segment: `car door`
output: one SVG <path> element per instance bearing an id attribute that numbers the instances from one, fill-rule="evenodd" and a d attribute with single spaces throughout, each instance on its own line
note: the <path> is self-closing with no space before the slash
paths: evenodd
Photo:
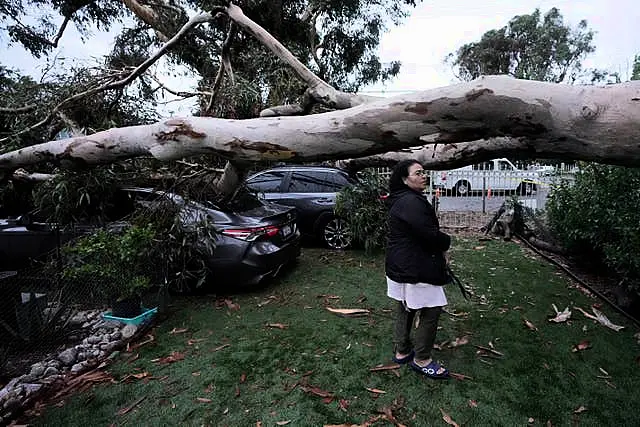
<path id="1" fill-rule="evenodd" d="M 302 232 L 312 235 L 315 222 L 321 214 L 327 212 L 332 212 L 335 205 L 336 192 L 329 184 L 329 172 L 324 170 L 293 170 L 284 184 L 283 190 L 279 196 L 278 203 L 295 207 L 298 212 L 298 224 Z"/>
<path id="2" fill-rule="evenodd" d="M 261 199 L 273 202 L 278 202 L 281 198 L 281 192 L 282 186 L 289 172 L 282 170 L 271 170 L 259 173 L 249 178 L 245 185 Z"/>

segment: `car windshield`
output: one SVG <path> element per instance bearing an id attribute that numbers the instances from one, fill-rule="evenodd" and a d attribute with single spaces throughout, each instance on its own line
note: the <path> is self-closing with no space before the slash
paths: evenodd
<path id="1" fill-rule="evenodd" d="M 237 190 L 233 197 L 227 200 L 219 200 L 214 203 L 209 201 L 203 202 L 206 207 L 217 209 L 230 210 L 236 212 L 244 212 L 263 206 L 263 203 L 257 198 L 255 194 L 248 189 L 245 185 L 241 185 Z"/>

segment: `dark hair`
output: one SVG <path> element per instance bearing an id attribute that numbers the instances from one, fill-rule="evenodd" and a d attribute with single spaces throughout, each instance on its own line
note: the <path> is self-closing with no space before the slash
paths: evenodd
<path id="1" fill-rule="evenodd" d="M 389 180 L 389 188 L 390 194 L 408 188 L 403 180 L 408 177 L 409 173 L 409 168 L 414 164 L 421 164 L 417 160 L 411 159 L 403 160 L 396 164 L 392 172 L 391 176 Z"/>

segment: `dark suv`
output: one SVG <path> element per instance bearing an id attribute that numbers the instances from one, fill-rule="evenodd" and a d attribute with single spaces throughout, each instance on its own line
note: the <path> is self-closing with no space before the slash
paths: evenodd
<path id="1" fill-rule="evenodd" d="M 247 187 L 261 198 L 284 205 L 295 207 L 298 212 L 298 225 L 301 232 L 318 238 L 329 247 L 335 249 L 343 249 L 349 246 L 351 242 L 351 235 L 344 221 L 334 216 L 334 210 L 337 192 L 346 186 L 354 184 L 355 180 L 344 171 L 336 168 L 317 166 L 299 166 L 282 166 L 262 171 L 250 176 L 246 182 Z"/>

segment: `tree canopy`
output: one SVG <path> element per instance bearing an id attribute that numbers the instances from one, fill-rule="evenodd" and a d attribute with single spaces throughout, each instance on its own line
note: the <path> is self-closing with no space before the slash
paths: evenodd
<path id="1" fill-rule="evenodd" d="M 640 80 L 640 55 L 636 55 L 634 59 L 633 67 L 632 71 L 632 75 L 630 79 L 631 80 Z"/>
<path id="2" fill-rule="evenodd" d="M 594 33 L 588 26 L 585 20 L 580 21 L 576 27 L 572 28 L 564 22 L 563 16 L 557 8 L 552 8 L 543 15 L 538 8 L 532 14 L 516 16 L 504 27 L 486 32 L 479 41 L 463 45 L 454 53 L 450 54 L 449 60 L 457 68 L 459 77 L 464 80 L 469 80 L 490 74 L 505 74 L 522 79 L 546 81 L 558 83 L 577 80 L 582 70 L 582 60 L 590 53 L 595 51 L 595 46 L 592 44 Z"/>

